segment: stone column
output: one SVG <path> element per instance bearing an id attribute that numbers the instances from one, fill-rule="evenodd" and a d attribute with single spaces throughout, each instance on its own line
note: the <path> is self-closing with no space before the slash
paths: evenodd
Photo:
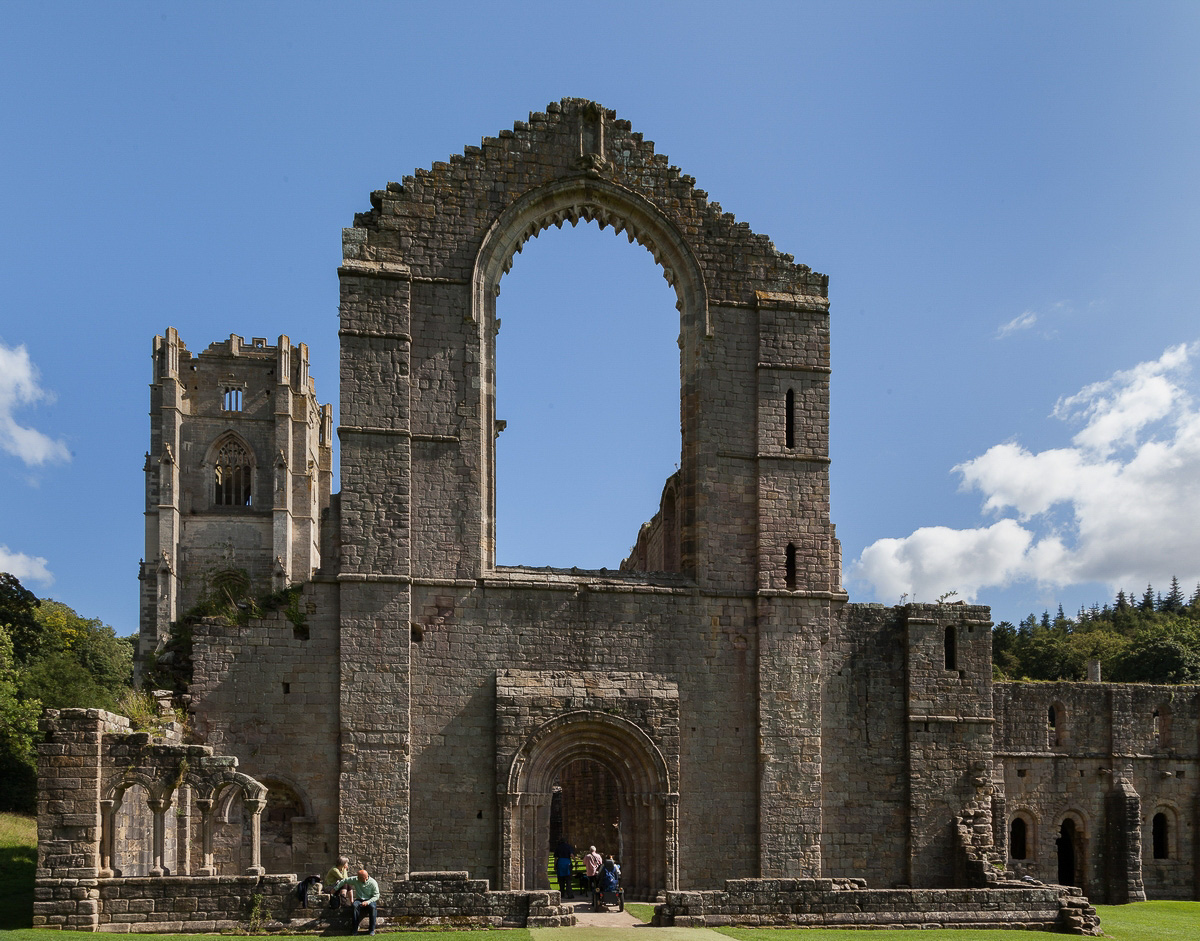
<path id="1" fill-rule="evenodd" d="M 211 798 L 202 798 L 195 801 L 201 815 L 201 839 L 202 865 L 195 873 L 200 876 L 212 876 L 216 875 L 213 850 L 214 802 Z"/>
<path id="2" fill-rule="evenodd" d="M 179 789 L 178 794 L 178 802 L 179 808 L 176 823 L 176 875 L 191 875 L 191 788 L 186 786 Z"/>
<path id="3" fill-rule="evenodd" d="M 1193 879 L 1194 883 L 1193 898 L 1200 899 L 1200 832 L 1197 828 L 1200 824 L 1200 793 L 1195 800 L 1194 807 L 1192 833 L 1193 857 Z"/>
<path id="4" fill-rule="evenodd" d="M 536 889 L 552 889 L 547 872 L 547 864 L 549 849 L 550 818 L 551 810 L 551 796 L 547 794 L 526 795 L 534 825 L 526 828 L 527 838 L 525 857 L 526 880 L 523 888 L 527 890 Z"/>
<path id="5" fill-rule="evenodd" d="M 99 878 L 110 878 L 114 876 L 112 865 L 114 816 L 120 804 L 113 800 L 100 800 L 101 815 L 100 866 L 97 874 Z"/>
<path id="6" fill-rule="evenodd" d="M 1105 877 L 1105 901 L 1112 905 L 1145 900 L 1141 861 L 1141 799 L 1127 776 L 1114 774 L 1113 786 L 1106 799 L 1105 856 L 1106 870 Z"/>
<path id="7" fill-rule="evenodd" d="M 165 814 L 171 805 L 170 799 L 156 799 L 150 798 L 148 803 L 153 815 L 152 847 L 150 876 L 159 877 L 169 874 L 164 864 L 165 848 Z"/>
<path id="8" fill-rule="evenodd" d="M 261 864 L 261 814 L 266 805 L 266 800 L 247 798 L 243 800 L 243 809 L 250 814 L 251 856 L 251 864 L 246 871 L 246 875 L 263 875 L 265 871 Z"/>
<path id="9" fill-rule="evenodd" d="M 515 863 L 514 855 L 520 839 L 519 833 L 513 833 L 520 818 L 519 795 L 514 793 L 503 793 L 499 799 L 500 836 L 499 845 L 499 856 L 497 868 L 500 891 L 515 889 L 516 877 L 522 871 Z"/>
<path id="10" fill-rule="evenodd" d="M 679 793 L 667 793 L 665 797 L 665 885 L 666 891 L 675 891 L 679 888 L 678 883 L 678 851 L 679 829 Z"/>

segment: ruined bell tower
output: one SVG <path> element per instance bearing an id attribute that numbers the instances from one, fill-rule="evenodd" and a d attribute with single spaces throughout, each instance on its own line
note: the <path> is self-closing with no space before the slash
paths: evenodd
<path id="1" fill-rule="evenodd" d="M 145 555 L 141 565 L 139 665 L 162 644 L 172 622 L 225 581 L 251 593 L 264 593 L 307 580 L 320 564 L 319 527 L 321 513 L 329 506 L 332 477 L 332 406 L 319 404 L 308 371 L 308 348 L 281 335 L 274 346 L 261 337 L 245 340 L 235 334 L 194 356 L 171 327 L 164 335 L 154 337 L 150 410 L 151 438 L 145 461 Z"/>

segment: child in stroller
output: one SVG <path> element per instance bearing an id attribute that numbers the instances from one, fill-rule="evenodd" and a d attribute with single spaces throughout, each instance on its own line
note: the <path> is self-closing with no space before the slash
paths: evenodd
<path id="1" fill-rule="evenodd" d="M 623 890 L 619 884 L 620 876 L 620 868 L 610 854 L 597 874 L 593 897 L 593 911 L 607 911 L 610 904 L 618 906 L 618 911 L 624 911 L 624 903 Z"/>

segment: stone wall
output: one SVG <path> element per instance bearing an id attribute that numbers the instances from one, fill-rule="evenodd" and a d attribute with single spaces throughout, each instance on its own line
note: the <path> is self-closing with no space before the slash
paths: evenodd
<path id="1" fill-rule="evenodd" d="M 1048 881 L 1058 881 L 1064 821 L 1073 829 L 1074 881 L 1097 900 L 1117 903 L 1142 898 L 1200 898 L 1200 839 L 1200 687 L 1091 683 L 1002 683 L 995 686 L 997 729 L 996 769 L 1003 782 L 1006 801 L 1005 835 L 1010 838 L 1014 821 L 1020 820 L 1026 835 L 1025 858 L 1014 858 L 1009 844 L 1009 869 Z M 1160 819 L 1159 840 L 1155 838 L 1156 817 Z"/>
<path id="2" fill-rule="evenodd" d="M 580 693 L 559 705 L 563 712 L 604 702 L 609 695 L 637 698 L 632 688 L 620 693 L 608 679 L 616 671 L 646 676 L 644 681 L 677 687 L 671 746 L 679 766 L 670 791 L 689 786 L 692 797 L 679 803 L 679 878 L 692 884 L 730 872 L 756 872 L 755 736 L 753 614 L 745 599 L 702 598 L 676 581 L 650 582 L 618 576 L 502 570 L 475 587 L 417 586 L 415 611 L 422 640 L 412 645 L 413 700 L 422 706 L 413 713 L 412 814 L 412 864 L 415 869 L 446 862 L 468 867 L 504 887 L 495 861 L 501 856 L 498 794 L 506 787 L 496 762 L 520 746 L 505 744 L 495 689 L 506 667 L 579 679 Z M 661 726 L 646 725 L 645 734 L 659 741 Z M 724 821 L 721 829 L 710 826 L 715 815 Z"/>
<path id="3" fill-rule="evenodd" d="M 294 624 L 283 609 L 240 626 L 217 619 L 204 619 L 193 626 L 193 681 L 190 687 L 191 708 L 196 734 L 218 752 L 238 755 L 241 770 L 266 784 L 273 793 L 292 792 L 301 806 L 286 820 L 291 837 L 291 858 L 276 871 L 324 873 L 338 853 L 338 756 L 334 744 L 338 737 L 338 652 L 337 589 L 325 582 L 306 583 L 297 606 L 303 621 Z M 375 860 L 356 857 L 356 862 L 375 870 Z"/>
<path id="4" fill-rule="evenodd" d="M 878 605 L 848 605 L 846 619 L 830 638 L 825 662 L 823 693 L 823 740 L 838 746 L 824 748 L 822 781 L 825 821 L 822 833 L 824 876 L 835 878 L 859 877 L 872 886 L 887 887 L 908 883 L 907 703 L 905 693 L 905 628 L 899 610 Z"/>
<path id="5" fill-rule="evenodd" d="M 570 908 L 561 906 L 558 891 L 491 891 L 487 880 L 470 879 L 468 872 L 413 872 L 408 880 L 397 881 L 393 887 L 393 895 L 381 908 L 389 926 L 411 928 L 434 926 L 451 928 L 544 927 L 564 927 L 576 924 Z"/>
<path id="6" fill-rule="evenodd" d="M 724 890 L 669 892 L 665 903 L 656 907 L 653 925 L 678 927 L 767 926 L 885 928 L 990 928 L 1060 931 L 1071 934 L 1102 935 L 1096 911 L 1074 891 L 1052 886 L 988 889 L 873 890 L 857 879 L 832 880 L 744 879 L 727 881 Z"/>
<path id="7" fill-rule="evenodd" d="M 292 875 L 266 875 L 262 876 L 133 878 L 102 879 L 86 890 L 96 900 L 97 930 L 105 932 L 191 933 L 228 931 L 258 922 L 286 918 L 293 907 L 295 879 Z M 45 924 L 50 927 L 56 924 L 52 917 Z"/>

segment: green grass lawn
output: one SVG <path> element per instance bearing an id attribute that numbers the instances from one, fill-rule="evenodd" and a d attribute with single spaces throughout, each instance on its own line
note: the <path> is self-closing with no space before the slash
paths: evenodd
<path id="1" fill-rule="evenodd" d="M 1120 906 L 1097 906 L 1103 930 L 1118 941 L 1186 941 L 1200 937 L 1200 901 L 1150 901 Z"/>
<path id="2" fill-rule="evenodd" d="M 36 864 L 36 819 L 31 816 L 0 812 L 0 931 L 29 927 L 32 921 L 33 887 Z"/>

